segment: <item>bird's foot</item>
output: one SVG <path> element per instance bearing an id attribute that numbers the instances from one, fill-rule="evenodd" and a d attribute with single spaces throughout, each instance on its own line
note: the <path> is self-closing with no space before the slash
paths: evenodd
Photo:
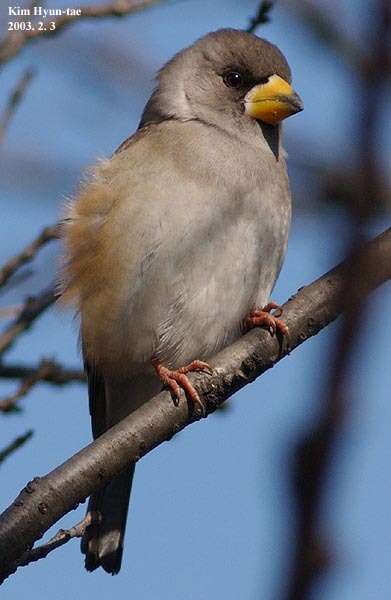
<path id="1" fill-rule="evenodd" d="M 161 364 L 158 359 L 153 359 L 152 364 L 158 376 L 164 385 L 167 386 L 176 400 L 176 405 L 180 397 L 181 388 L 184 391 L 188 399 L 192 402 L 196 416 L 205 417 L 207 412 L 205 403 L 201 399 L 198 393 L 186 375 L 191 372 L 205 371 L 212 374 L 213 370 L 207 363 L 196 359 L 187 365 L 176 370 L 171 370 Z"/>
<path id="2" fill-rule="evenodd" d="M 245 322 L 248 329 L 251 329 L 255 327 L 262 327 L 269 331 L 273 337 L 277 332 L 280 332 L 283 336 L 288 334 L 288 327 L 280 318 L 283 312 L 281 307 L 277 304 L 273 302 L 269 302 L 267 305 L 260 309 L 255 309 L 251 311 Z M 271 311 L 276 309 L 278 313 L 271 314 Z"/>

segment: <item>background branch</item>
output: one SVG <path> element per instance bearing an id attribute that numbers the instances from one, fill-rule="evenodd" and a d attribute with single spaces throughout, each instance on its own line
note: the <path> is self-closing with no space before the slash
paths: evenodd
<path id="1" fill-rule="evenodd" d="M 2 450 L 0 452 L 0 464 L 6 460 L 12 453 L 22 446 L 31 438 L 33 434 L 33 430 L 28 430 L 26 433 L 16 438 Z"/>
<path id="2" fill-rule="evenodd" d="M 58 238 L 59 236 L 59 225 L 57 224 L 51 226 L 45 227 L 35 240 L 32 242 L 19 253 L 7 261 L 0 269 L 0 287 L 6 284 L 7 282 L 16 272 L 19 269 L 27 263 L 33 260 L 39 250 L 49 242 Z"/>
<path id="3" fill-rule="evenodd" d="M 257 12 L 253 18 L 251 18 L 250 23 L 247 29 L 248 33 L 254 33 L 255 29 L 259 26 L 268 23 L 270 20 L 270 13 L 274 5 L 275 0 L 261 0 L 260 4 Z"/>
<path id="4" fill-rule="evenodd" d="M 65 383 L 64 378 L 64 373 L 58 370 L 58 366 L 51 361 L 42 360 L 38 368 L 25 377 L 23 379 L 17 390 L 12 394 L 7 396 L 0 400 L 0 412 L 12 412 L 19 409 L 17 404 L 19 400 L 27 394 L 35 385 L 41 381 L 47 380 L 54 375 L 57 376 L 57 383 L 59 376 L 63 377 L 61 383 Z M 68 375 L 68 382 L 69 380 L 69 373 Z"/>
<path id="5" fill-rule="evenodd" d="M 57 520 L 76 506 L 93 492 L 104 486 L 132 462 L 138 461 L 141 457 L 191 423 L 193 419 L 186 399 L 182 396 L 178 406 L 174 406 L 168 392 L 163 391 L 46 476 L 32 480 L 22 491 L 14 502 L 0 517 L 0 542 L 2 561 L 0 568 L 1 582 L 18 567 L 17 562 L 27 547 L 31 547 Z M 289 327 L 289 338 L 284 344 L 264 331 L 252 330 L 216 356 L 210 363 L 215 370 L 214 376 L 194 375 L 192 379 L 208 408 L 208 413 L 213 412 L 219 404 L 267 370 L 298 346 L 333 321 L 345 309 L 346 301 L 342 293 L 353 264 L 369 276 L 358 278 L 351 292 L 350 305 L 391 277 L 391 228 L 357 252 L 355 256 L 310 285 L 303 288 L 284 305 L 284 318 Z"/>
<path id="6" fill-rule="evenodd" d="M 42 292 L 38 295 L 27 299 L 20 314 L 4 331 L 0 336 L 0 358 L 13 344 L 19 335 L 29 329 L 34 321 L 51 305 L 55 302 L 56 298 L 54 287 Z"/>
<path id="7" fill-rule="evenodd" d="M 5 379 L 25 379 L 36 376 L 37 372 L 44 361 L 46 367 L 45 372 L 41 374 L 40 381 L 51 383 L 51 384 L 62 385 L 74 382 L 86 383 L 86 376 L 83 370 L 64 367 L 52 359 L 45 359 L 36 367 L 27 366 L 16 364 L 8 364 L 8 365 L 0 363 L 0 378 Z"/>
<path id="8" fill-rule="evenodd" d="M 11 94 L 1 117 L 0 118 L 0 144 L 3 142 L 7 128 L 20 103 L 23 99 L 35 73 L 31 69 L 27 69 L 20 79 L 16 87 Z M 1 284 L 1 277 L 0 279 L 0 286 Z"/>
<path id="9" fill-rule="evenodd" d="M 297 499 L 298 519 L 298 529 L 293 546 L 293 569 L 287 596 L 287 600 L 304 600 L 310 597 L 314 581 L 322 575 L 332 559 L 333 553 L 321 531 L 322 504 L 328 475 L 337 447 L 337 441 L 343 429 L 350 399 L 349 375 L 354 363 L 354 352 L 363 323 L 367 315 L 365 295 L 353 294 L 358 281 L 369 276 L 370 270 L 376 268 L 376 263 L 363 265 L 352 260 L 342 291 L 347 305 L 335 348 L 330 359 L 330 372 L 321 403 L 320 414 L 316 424 L 298 444 L 294 466 L 294 491 Z M 391 23 L 391 8 L 388 0 L 379 0 L 373 11 L 371 42 L 367 46 L 366 53 L 369 69 L 359 69 L 361 92 L 357 97 L 362 107 L 357 112 L 358 165 L 359 183 L 345 205 L 349 218 L 350 235 L 347 252 L 355 256 L 357 247 L 361 246 L 369 220 L 379 213 L 382 185 L 377 159 L 378 145 L 378 130 L 382 115 L 383 87 L 389 74 L 388 45 Z M 371 119 L 362 119 L 361 114 L 371 114 Z"/>

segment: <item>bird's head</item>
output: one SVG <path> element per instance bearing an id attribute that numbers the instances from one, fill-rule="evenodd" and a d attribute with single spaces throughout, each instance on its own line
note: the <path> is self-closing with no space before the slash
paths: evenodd
<path id="1" fill-rule="evenodd" d="M 271 125 L 277 125 L 281 120 L 302 110 L 302 102 L 291 86 L 291 74 L 289 66 L 284 56 L 276 46 L 267 41 L 247 32 L 231 29 L 223 29 L 207 35 L 179 53 L 164 66 L 159 73 L 157 87 L 145 109 L 141 124 L 172 118 L 183 120 L 198 119 L 210 124 L 226 129 L 239 128 L 243 131 L 254 125 L 254 120 Z"/>

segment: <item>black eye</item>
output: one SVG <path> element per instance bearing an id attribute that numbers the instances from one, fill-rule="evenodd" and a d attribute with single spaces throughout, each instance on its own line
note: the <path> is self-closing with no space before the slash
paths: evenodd
<path id="1" fill-rule="evenodd" d="M 242 74 L 238 72 L 229 72 L 224 75 L 223 79 L 226 86 L 234 88 L 238 88 L 242 86 L 244 82 L 244 78 Z"/>

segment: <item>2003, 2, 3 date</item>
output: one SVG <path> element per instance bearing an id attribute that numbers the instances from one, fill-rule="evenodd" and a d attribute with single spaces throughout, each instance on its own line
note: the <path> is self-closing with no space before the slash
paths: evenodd
<path id="1" fill-rule="evenodd" d="M 52 31 L 56 29 L 56 24 L 54 21 L 48 22 L 39 21 L 35 22 L 29 21 L 8 21 L 8 31 Z"/>

